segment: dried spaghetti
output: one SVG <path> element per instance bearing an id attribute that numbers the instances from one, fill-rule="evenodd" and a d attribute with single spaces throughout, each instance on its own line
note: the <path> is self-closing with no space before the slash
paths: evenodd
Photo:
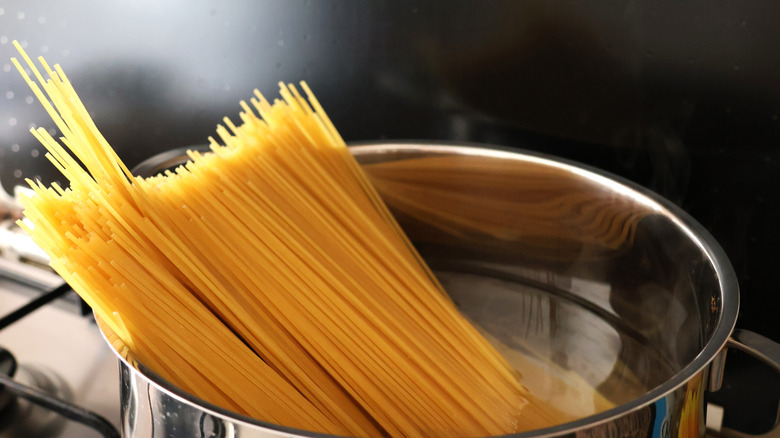
<path id="1" fill-rule="evenodd" d="M 269 103 L 258 92 L 248 103 L 241 102 L 240 126 L 228 120 L 216 130 L 223 144 L 211 139 L 211 153 L 191 153 L 191 162 L 171 172 L 145 179 L 133 176 L 99 132 L 61 69 L 41 62 L 47 80 L 17 45 L 39 83 L 32 82 L 18 61 L 14 62 L 63 134 L 64 148 L 43 129 L 32 131 L 48 150 L 47 156 L 70 182 L 68 189 L 29 181 L 37 194 L 24 200 L 27 230 L 52 259 L 52 265 L 94 309 L 98 317 L 127 345 L 136 359 L 182 389 L 219 406 L 274 423 L 325 433 L 365 436 L 483 436 L 515 432 L 527 399 L 515 373 L 492 347 L 457 311 L 394 221 L 305 83 L 306 101 L 293 86 L 279 85 L 282 99 Z"/>

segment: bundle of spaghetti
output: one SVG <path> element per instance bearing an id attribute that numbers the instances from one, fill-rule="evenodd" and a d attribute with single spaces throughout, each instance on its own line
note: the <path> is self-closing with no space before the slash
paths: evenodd
<path id="1" fill-rule="evenodd" d="M 14 61 L 63 134 L 64 148 L 43 129 L 32 131 L 49 151 L 48 157 L 70 182 L 69 188 L 30 182 L 36 194 L 24 200 L 27 231 L 52 258 L 52 265 L 94 309 L 97 316 L 127 345 L 134 358 L 178 387 L 216 405 L 272 423 L 326 433 L 363 436 L 479 436 L 505 434 L 522 427 L 526 393 L 510 366 L 458 311 L 397 225 L 305 83 L 306 101 L 292 85 L 279 84 L 282 99 L 269 103 L 257 91 L 249 104 L 242 101 L 239 126 L 227 119 L 217 129 L 222 145 L 212 138 L 210 153 L 191 152 L 191 163 L 148 179 L 133 176 L 99 132 L 59 66 L 52 69 L 40 58 L 47 80 L 18 46 L 40 86 Z"/>

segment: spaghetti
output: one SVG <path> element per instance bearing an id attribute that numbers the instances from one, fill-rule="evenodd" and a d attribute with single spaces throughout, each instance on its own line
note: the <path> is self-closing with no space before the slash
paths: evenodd
<path id="1" fill-rule="evenodd" d="M 15 58 L 14 63 L 63 134 L 62 145 L 41 128 L 32 131 L 48 150 L 47 156 L 71 184 L 66 188 L 29 181 L 36 194 L 23 200 L 27 222 L 20 223 L 52 258 L 52 266 L 93 308 L 98 318 L 128 346 L 134 358 L 177 386 L 209 402 L 249 416 L 290 427 L 333 434 L 365 436 L 480 436 L 512 433 L 522 423 L 521 409 L 527 404 L 526 391 L 501 355 L 461 316 L 397 225 L 305 83 L 306 100 L 293 85 L 280 84 L 281 99 L 269 103 L 258 91 L 248 104 L 242 101 L 239 126 L 226 119 L 216 130 L 221 143 L 211 138 L 211 153 L 191 153 L 191 162 L 165 174 L 148 178 L 134 177 L 99 132 L 59 65 L 52 69 L 39 57 L 43 72 L 16 45 L 38 82 L 34 82 Z"/>

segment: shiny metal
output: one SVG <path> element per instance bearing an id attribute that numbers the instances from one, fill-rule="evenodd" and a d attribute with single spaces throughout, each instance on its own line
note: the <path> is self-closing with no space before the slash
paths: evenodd
<path id="1" fill-rule="evenodd" d="M 709 391 L 716 391 L 720 389 L 724 372 L 725 362 L 728 350 L 733 349 L 742 351 L 765 363 L 780 374 L 780 345 L 773 341 L 761 335 L 748 330 L 735 329 L 726 346 L 713 361 L 710 365 L 710 379 Z M 728 428 L 717 431 L 722 438 L 757 437 L 767 437 L 780 438 L 780 410 L 776 417 L 774 428 L 765 434 L 757 435 L 746 434 Z"/>
<path id="2" fill-rule="evenodd" d="M 711 392 L 715 392 L 721 389 L 725 368 L 726 357 L 728 349 L 725 348 L 719 352 L 710 364 L 709 380 L 708 389 Z"/>
<path id="3" fill-rule="evenodd" d="M 704 436 L 703 393 L 708 386 L 711 362 L 722 352 L 735 325 L 739 303 L 738 285 L 731 264 L 709 233 L 679 208 L 647 190 L 596 170 L 542 155 L 472 145 L 393 143 L 352 146 L 352 151 L 419 250 L 463 312 L 491 336 L 503 343 L 508 360 L 531 357 L 559 376 L 574 374 L 616 407 L 559 426 L 515 435 L 519 437 L 564 436 L 592 437 L 620 433 L 626 436 Z M 224 436 L 256 437 L 313 435 L 242 417 L 199 400 L 171 386 L 141 365 L 136 368 L 120 353 L 123 432 L 127 437 Z M 166 167 L 178 163 L 169 153 L 165 158 Z M 161 170 L 147 164 L 144 173 Z"/>
<path id="4" fill-rule="evenodd" d="M 777 343 L 761 335 L 748 330 L 736 329 L 733 333 L 727 344 L 727 349 L 734 349 L 742 351 L 760 360 L 780 374 L 780 345 Z M 724 438 L 745 438 L 747 437 L 780 438 L 780 407 L 778 407 L 778 411 L 773 429 L 761 435 L 752 435 L 743 433 L 730 429 L 724 429 L 720 435 Z"/>
<path id="5" fill-rule="evenodd" d="M 780 345 L 769 339 L 759 334 L 746 330 L 737 329 L 733 333 L 727 345 L 728 348 L 733 348 L 747 353 L 759 359 L 780 373 Z"/>

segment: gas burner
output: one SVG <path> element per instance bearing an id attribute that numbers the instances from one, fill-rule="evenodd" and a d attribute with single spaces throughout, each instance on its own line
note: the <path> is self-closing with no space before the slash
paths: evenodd
<path id="1" fill-rule="evenodd" d="M 46 438 L 59 436 L 65 425 L 66 419 L 60 414 L 40 405 L 31 402 L 24 398 L 14 396 L 10 391 L 3 391 L 4 397 L 10 399 L 0 415 L 0 438 Z M 53 371 L 42 366 L 30 365 L 19 365 L 14 380 L 29 387 L 36 388 L 46 395 L 67 402 L 71 402 L 73 398 L 71 389 L 62 377 Z M 8 354 L 12 361 L 12 355 Z"/>
<path id="2" fill-rule="evenodd" d="M 101 409 L 106 404 L 105 400 L 90 401 L 84 386 L 99 374 L 101 379 L 108 379 L 103 364 L 115 370 L 115 361 L 95 361 L 104 355 L 92 344 L 83 345 L 87 339 L 100 340 L 93 323 L 88 319 L 45 304 L 69 289 L 66 284 L 29 301 L 8 291 L 1 293 L 0 306 L 6 314 L 0 318 L 0 331 L 7 336 L 3 342 L 7 348 L 0 347 L 0 399 L 3 405 L 0 409 L 0 438 L 82 438 L 90 428 L 104 437 L 119 438 L 119 434 L 115 426 L 101 415 L 85 407 L 85 401 L 93 409 Z M 36 337 L 43 337 L 49 342 L 45 352 L 28 348 L 30 342 L 35 342 Z M 10 351 L 13 351 L 25 360 L 18 365 Z M 83 369 L 84 360 L 90 364 L 89 370 Z M 102 365 L 97 369 L 92 367 L 98 363 Z M 70 388 L 78 388 L 80 392 L 76 393 Z M 50 368 L 38 364 L 51 364 Z"/>
<path id="3" fill-rule="evenodd" d="M 11 377 L 15 375 L 17 367 L 16 361 L 12 354 L 7 350 L 1 347 L 0 348 L 0 374 Z M 3 388 L 0 391 L 0 430 L 2 430 L 3 419 L 9 416 L 6 411 L 10 410 L 10 405 L 14 400 L 15 397 L 8 391 Z"/>

